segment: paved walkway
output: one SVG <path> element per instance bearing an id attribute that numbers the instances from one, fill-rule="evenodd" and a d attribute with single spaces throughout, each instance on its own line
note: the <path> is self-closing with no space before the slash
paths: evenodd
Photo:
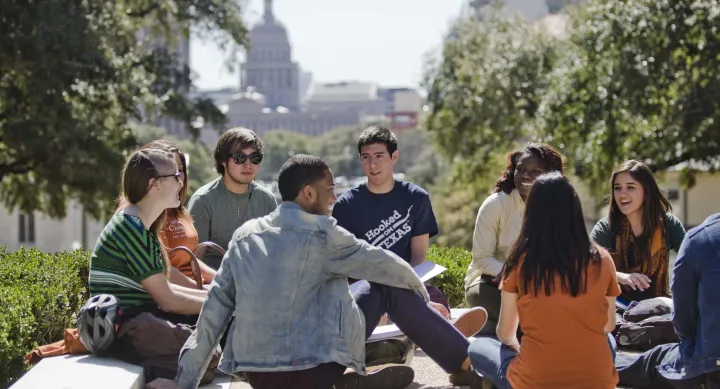
<path id="1" fill-rule="evenodd" d="M 409 386 L 408 389 L 467 389 L 467 386 L 455 386 L 451 385 L 448 379 L 448 375 L 435 363 L 426 355 L 420 350 L 416 350 L 414 357 L 411 364 L 415 372 L 415 379 L 412 385 Z M 232 385 L 231 389 L 252 389 L 247 383 L 241 382 L 237 382 Z M 622 388 L 618 387 L 618 389 L 630 389 L 628 388 Z"/>

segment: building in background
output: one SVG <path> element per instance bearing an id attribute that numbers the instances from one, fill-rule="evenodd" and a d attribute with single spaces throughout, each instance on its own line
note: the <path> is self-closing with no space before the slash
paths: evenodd
<path id="1" fill-rule="evenodd" d="M 299 64 L 293 61 L 291 44 L 288 32 L 273 12 L 272 0 L 265 0 L 264 18 L 252 28 L 250 35 L 251 45 L 241 69 L 240 85 L 238 89 L 231 88 L 199 92 L 193 95 L 212 98 L 228 119 L 228 127 L 240 126 L 252 129 L 261 136 L 267 131 L 279 129 L 315 136 L 340 126 L 363 126 L 369 123 L 383 123 L 395 129 L 409 129 L 417 127 L 424 102 L 418 92 L 411 88 L 384 88 L 373 82 L 351 80 L 326 83 L 313 80 L 313 74 L 306 70 L 301 71 Z M 219 137 L 219 132 L 206 127 L 201 133 L 201 139 L 212 146 Z"/>
<path id="2" fill-rule="evenodd" d="M 299 110 L 299 66 L 292 59 L 292 49 L 286 29 L 274 16 L 272 6 L 272 0 L 265 0 L 264 16 L 262 22 L 254 26 L 250 32 L 250 40 L 251 44 L 246 56 L 246 60 L 241 66 L 241 72 L 240 87 L 242 91 L 255 91 L 264 95 L 264 102 L 267 107 L 274 110 L 281 107 L 291 111 Z"/>
<path id="3" fill-rule="evenodd" d="M 176 34 L 174 42 L 170 42 L 151 36 L 148 28 L 144 28 L 137 32 L 136 37 L 139 42 L 143 42 L 150 47 L 162 48 L 175 58 L 177 68 L 182 70 L 190 65 L 190 43 L 188 31 L 180 31 Z M 169 134 L 182 138 L 186 138 L 189 133 L 186 127 L 186 124 L 178 120 L 157 114 L 152 114 L 141 108 L 142 115 L 149 123 L 155 126 L 164 128 Z M 188 94 L 189 90 L 185 88 L 177 91 L 182 94 Z"/>

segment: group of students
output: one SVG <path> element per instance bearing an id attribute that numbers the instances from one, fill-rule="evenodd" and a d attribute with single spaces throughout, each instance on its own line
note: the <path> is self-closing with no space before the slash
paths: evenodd
<path id="1" fill-rule="evenodd" d="M 164 320 L 196 326 L 179 355 L 177 377 L 149 382 L 148 388 L 197 388 L 218 345 L 222 346 L 221 371 L 243 375 L 254 388 L 401 388 L 413 381 L 409 366 L 366 367 L 366 340 L 385 316 L 449 374 L 451 383 L 479 384 L 478 373 L 498 388 L 614 388 L 624 371 L 632 372 L 633 385 L 659 387 L 700 379 L 713 380 L 711 360 L 720 368 L 720 345 L 707 346 L 708 339 L 718 340 L 715 334 L 698 334 L 719 319 L 699 317 L 697 305 L 719 294 L 706 285 L 720 277 L 720 263 L 705 274 L 694 273 L 693 284 L 678 286 L 678 265 L 696 271 L 698 259 L 679 253 L 672 295 L 695 293 L 695 300 L 683 300 L 682 312 L 697 314 L 683 326 L 682 345 L 654 350 L 630 360 L 615 357 L 615 342 L 609 334 L 615 326 L 615 297 L 621 295 L 633 301 L 668 294 L 669 251 L 691 246 L 692 237 L 701 235 L 720 257 L 720 224 L 710 219 L 687 236 L 646 165 L 636 161 L 626 162 L 612 174 L 610 214 L 588 235 L 578 195 L 563 173 L 563 157 L 549 145 L 530 144 L 512 153 L 494 192 L 479 209 L 473 240 L 473 259 L 464 283 L 469 313 L 452 324 L 448 307 L 443 292 L 421 282 L 412 268 L 425 260 L 430 239 L 439 232 L 428 193 L 414 184 L 395 179 L 392 170 L 399 157 L 396 135 L 383 126 L 370 126 L 358 139 L 357 149 L 367 181 L 336 198 L 332 171 L 320 157 L 293 155 L 279 171 L 280 206 L 271 192 L 254 182 L 264 155 L 263 143 L 251 129 L 234 128 L 221 135 L 214 153 L 214 165 L 220 177 L 195 191 L 185 208 L 188 175 L 185 154 L 169 141 L 153 141 L 130 156 L 123 171 L 119 208 L 99 237 L 91 258 L 89 283 L 91 295 L 106 294 L 117 296 L 126 319 L 146 312 Z M 193 249 L 203 242 L 212 242 L 227 252 L 206 255 L 195 269 L 190 253 L 177 247 Z M 666 369 L 657 373 L 646 361 L 663 362 Z M 199 270 L 204 286 L 198 289 L 193 278 Z M 697 362 L 704 366 L 679 370 Z M 467 338 L 479 334 L 471 345 Z M 676 376 L 667 378 L 674 367 Z"/>

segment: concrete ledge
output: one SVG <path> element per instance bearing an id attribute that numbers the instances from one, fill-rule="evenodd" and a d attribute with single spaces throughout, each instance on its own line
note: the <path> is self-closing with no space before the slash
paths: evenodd
<path id="1" fill-rule="evenodd" d="M 44 358 L 11 387 L 11 389 L 104 389 L 143 389 L 145 385 L 142 366 L 133 365 L 111 358 L 104 358 L 93 355 L 68 355 L 63 356 Z M 212 383 L 199 387 L 203 389 L 229 389 L 250 388 L 246 383 L 239 382 L 233 383 L 233 377 L 218 372 Z"/>
<path id="2" fill-rule="evenodd" d="M 99 388 L 108 389 L 143 389 L 144 385 L 143 371 L 142 367 L 125 363 L 114 359 L 100 357 L 92 355 L 45 357 L 10 388 L 15 389 L 95 389 Z"/>

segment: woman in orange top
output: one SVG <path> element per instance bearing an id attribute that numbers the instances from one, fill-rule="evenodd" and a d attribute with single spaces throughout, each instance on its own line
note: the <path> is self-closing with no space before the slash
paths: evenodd
<path id="1" fill-rule="evenodd" d="M 186 207 L 188 186 L 187 163 L 185 155 L 179 147 L 173 143 L 166 140 L 155 140 L 141 147 L 141 149 L 151 148 L 165 150 L 174 153 L 184 186 L 180 192 L 180 207 L 166 210 L 166 221 L 160 233 L 159 237 L 168 252 L 177 247 L 184 246 L 194 252 L 198 244 L 198 235 L 193 223 L 193 220 Z M 180 250 L 170 254 L 170 264 L 178 271 L 172 271 L 170 280 L 172 283 L 193 288 L 198 288 L 193 279 L 190 255 L 186 252 Z M 203 261 L 198 261 L 203 283 L 210 283 L 217 272 L 208 266 Z"/>
<path id="2" fill-rule="evenodd" d="M 538 177 L 527 198 L 522 230 L 510 254 L 503 274 L 500 316 L 497 331 L 498 338 L 480 338 L 470 345 L 469 353 L 474 369 L 500 389 L 559 388 L 588 389 L 614 389 L 619 379 L 614 366 L 614 342 L 609 334 L 615 327 L 615 299 L 620 293 L 612 258 L 602 249 L 591 244 L 586 228 L 578 195 L 567 179 L 555 172 Z M 521 343 L 515 338 L 518 325 L 522 326 L 524 334 Z"/>

